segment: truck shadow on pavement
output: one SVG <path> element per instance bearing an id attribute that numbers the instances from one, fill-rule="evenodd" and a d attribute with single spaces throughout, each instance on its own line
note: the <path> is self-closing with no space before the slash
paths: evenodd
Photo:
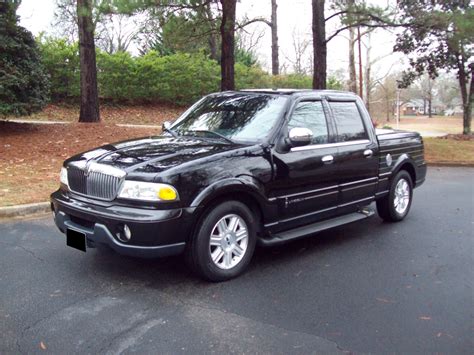
<path id="1" fill-rule="evenodd" d="M 246 273 L 238 278 L 242 280 L 249 279 L 256 275 L 261 275 L 276 269 L 283 274 L 294 272 L 295 268 L 302 267 L 301 263 L 320 263 L 321 267 L 325 267 L 324 261 L 326 257 L 334 258 L 334 254 L 355 246 L 359 249 L 368 243 L 372 242 L 375 236 L 382 238 L 387 229 L 387 224 L 382 223 L 380 219 L 375 217 L 361 222 L 339 227 L 277 246 L 265 248 L 257 246 L 252 260 Z M 88 263 L 95 273 L 107 278 L 112 278 L 125 283 L 131 281 L 135 282 L 140 281 L 159 288 L 187 282 L 208 284 L 208 282 L 200 280 L 187 266 L 182 255 L 156 259 L 143 259 L 121 256 L 107 248 L 89 249 L 85 257 L 89 259 Z M 230 280 L 224 284 L 234 282 Z"/>

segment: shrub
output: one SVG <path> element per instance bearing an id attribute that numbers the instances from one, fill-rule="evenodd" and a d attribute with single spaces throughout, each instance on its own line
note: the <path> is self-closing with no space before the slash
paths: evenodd
<path id="1" fill-rule="evenodd" d="M 97 70 L 99 93 L 100 97 L 115 100 L 132 100 L 140 98 L 138 90 L 137 73 L 137 67 L 136 62 L 132 56 L 127 52 L 118 52 L 113 54 L 109 54 L 105 52 L 99 51 L 97 53 Z"/>
<path id="2" fill-rule="evenodd" d="M 285 75 L 280 75 L 273 77 L 273 87 L 280 88 L 285 88 L 306 89 L 311 89 L 312 85 L 312 77 L 307 75 L 293 74 L 289 74 Z"/>
<path id="3" fill-rule="evenodd" d="M 77 43 L 72 45 L 68 44 L 66 40 L 40 36 L 37 41 L 45 68 L 49 75 L 51 83 L 51 96 L 53 100 L 63 99 L 70 97 L 78 97 L 80 94 L 79 52 Z"/>
<path id="4" fill-rule="evenodd" d="M 140 85 L 140 97 L 143 99 L 165 101 L 182 105 L 191 103 L 204 95 L 219 90 L 220 70 L 217 62 L 208 59 L 202 54 L 191 54 L 179 53 L 162 57 L 152 51 L 141 57 L 136 58 L 137 68 L 137 78 Z"/>
<path id="5" fill-rule="evenodd" d="M 218 91 L 220 86 L 220 65 L 215 61 L 210 59 L 203 53 L 177 53 L 164 56 L 155 51 L 150 51 L 141 57 L 134 57 L 126 52 L 119 52 L 112 54 L 97 50 L 97 59 L 99 94 L 101 98 L 110 100 L 131 101 L 159 101 L 182 105 L 188 105 L 206 94 Z M 79 97 L 80 90 L 79 81 L 79 60 L 77 43 L 72 45 L 61 39 L 40 38 L 39 43 L 44 62 L 51 78 L 52 86 L 52 98 L 57 99 L 69 97 Z M 237 89 L 254 88 L 311 88 L 313 79 L 309 76 L 292 74 L 273 77 L 257 66 L 247 66 L 241 63 L 235 63 L 235 80 Z M 330 79 L 328 83 L 330 88 L 338 88 L 342 87 L 338 81 Z"/>
<path id="6" fill-rule="evenodd" d="M 0 2 L 0 115 L 23 115 L 32 113 L 41 110 L 47 103 L 49 92 L 49 80 L 42 64 L 40 55 L 32 34 L 22 27 L 17 25 L 17 20 L 16 13 L 17 3 L 8 2 Z"/>
<path id="7" fill-rule="evenodd" d="M 272 80 L 271 76 L 260 68 L 256 66 L 247 66 L 241 63 L 235 63 L 235 77 L 236 89 L 257 88 L 268 88 L 272 87 Z"/>

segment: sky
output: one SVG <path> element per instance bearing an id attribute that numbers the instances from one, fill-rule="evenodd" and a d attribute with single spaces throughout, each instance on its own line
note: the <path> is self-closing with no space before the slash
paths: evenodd
<path id="1" fill-rule="evenodd" d="M 311 40 L 311 0 L 278 0 L 278 31 L 280 51 L 280 63 L 288 65 L 288 71 L 291 71 L 291 62 L 294 58 L 293 44 L 296 37 L 296 41 Z M 373 65 L 373 77 L 383 77 L 390 71 L 401 70 L 404 66 L 404 59 L 399 53 L 391 55 L 395 39 L 395 35 L 384 30 L 377 30 L 371 37 L 371 55 L 372 61 L 377 58 L 382 58 Z M 17 12 L 20 17 L 20 24 L 36 35 L 42 31 L 51 32 L 55 8 L 55 0 L 23 0 Z M 328 43 L 328 69 L 330 73 L 339 72 L 340 75 L 346 76 L 348 63 L 348 34 L 346 30 Z M 270 5 L 270 0 L 240 0 L 237 6 L 237 18 L 270 17 L 271 10 Z M 270 70 L 271 64 L 271 51 L 270 28 L 264 24 L 256 24 L 247 27 L 245 31 L 258 33 L 265 31 L 264 35 L 258 43 L 257 53 L 260 61 L 265 69 Z M 333 31 L 336 25 L 335 23 L 328 23 L 326 31 L 328 36 Z M 387 1 L 392 2 L 394 0 L 372 0 L 371 2 L 380 5 L 385 5 Z M 362 50 L 364 64 L 365 58 L 365 46 Z M 310 53 L 308 48 L 308 61 Z"/>

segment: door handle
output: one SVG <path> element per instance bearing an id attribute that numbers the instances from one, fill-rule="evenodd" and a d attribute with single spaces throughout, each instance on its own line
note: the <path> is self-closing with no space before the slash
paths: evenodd
<path id="1" fill-rule="evenodd" d="M 368 149 L 364 151 L 364 156 L 367 158 L 369 158 L 373 156 L 373 151 L 370 149 Z"/>
<path id="2" fill-rule="evenodd" d="M 325 164 L 330 164 L 334 161 L 334 157 L 331 155 L 327 155 L 322 157 L 322 162 Z"/>

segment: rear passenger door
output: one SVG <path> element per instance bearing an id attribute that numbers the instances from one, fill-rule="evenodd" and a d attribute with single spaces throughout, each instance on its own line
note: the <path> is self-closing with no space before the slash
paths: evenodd
<path id="1" fill-rule="evenodd" d="M 329 99 L 328 102 L 336 131 L 336 138 L 338 145 L 337 168 L 337 172 L 339 188 L 339 196 L 338 213 L 345 213 L 356 210 L 360 207 L 367 205 L 374 199 L 378 178 L 378 145 L 372 129 L 364 120 L 363 115 L 367 115 L 365 119 L 369 119 L 368 114 L 362 106 L 355 100 L 338 101 Z"/>

